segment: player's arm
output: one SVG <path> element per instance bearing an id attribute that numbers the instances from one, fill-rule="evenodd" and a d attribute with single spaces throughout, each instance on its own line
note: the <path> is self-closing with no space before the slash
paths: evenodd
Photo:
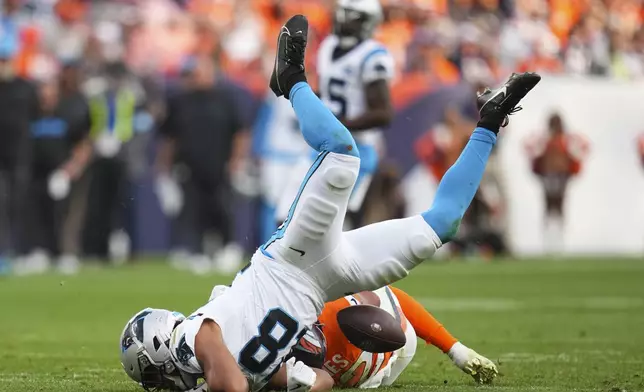
<path id="1" fill-rule="evenodd" d="M 393 119 L 394 113 L 393 107 L 390 96 L 388 79 L 382 78 L 371 82 L 365 86 L 365 94 L 367 107 L 365 111 L 362 115 L 352 119 L 341 119 L 342 123 L 351 131 L 353 132 L 388 126 Z"/>
<path id="2" fill-rule="evenodd" d="M 316 392 L 322 392 L 332 390 L 334 383 L 332 377 L 325 371 L 321 369 L 311 368 L 305 365 L 301 362 L 297 362 L 293 358 L 281 366 L 280 370 L 272 377 L 268 385 L 270 390 L 286 390 L 289 392 L 303 392 L 307 391 Z"/>
<path id="3" fill-rule="evenodd" d="M 496 366 L 493 362 L 464 345 L 454 338 L 440 322 L 419 303 L 408 294 L 401 290 L 390 286 L 390 288 L 398 300 L 402 309 L 404 315 L 414 328 L 418 337 L 435 346 L 440 349 L 449 356 L 457 367 L 474 378 L 477 382 L 484 383 L 489 383 L 495 378 L 498 373 Z"/>
<path id="4" fill-rule="evenodd" d="M 397 288 L 390 286 L 390 288 L 398 300 L 404 315 L 414 328 L 418 337 L 426 341 L 426 343 L 435 346 L 447 354 L 454 344 L 458 342 L 444 326 L 428 311 L 423 306 L 407 293 Z"/>
<path id="5" fill-rule="evenodd" d="M 220 327 L 213 320 L 205 320 L 202 324 L 195 338 L 195 356 L 200 363 L 204 373 L 204 377 L 208 386 L 209 392 L 247 392 L 249 388 L 248 382 L 237 363 L 224 343 Z"/>

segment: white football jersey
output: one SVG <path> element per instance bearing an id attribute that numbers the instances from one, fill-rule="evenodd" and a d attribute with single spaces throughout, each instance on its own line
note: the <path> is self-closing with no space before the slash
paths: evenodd
<path id="1" fill-rule="evenodd" d="M 305 141 L 299 129 L 299 123 L 291 104 L 288 100 L 276 97 L 271 91 L 261 109 L 254 128 L 253 143 L 253 152 L 260 160 L 260 188 L 262 196 L 264 202 L 273 207 L 277 206 L 288 185 L 290 179 L 294 176 L 299 176 L 300 172 L 293 169 L 304 159 L 309 160 L 314 151 Z"/>
<path id="2" fill-rule="evenodd" d="M 371 39 L 364 41 L 340 57 L 334 59 L 334 53 L 339 43 L 338 36 L 330 35 L 322 42 L 318 54 L 319 89 L 322 102 L 339 118 L 353 119 L 363 114 L 367 106 L 366 97 L 364 91 L 366 85 L 378 80 L 390 81 L 394 76 L 395 66 L 393 57 L 381 43 Z M 380 128 L 356 133 L 354 136 L 358 144 L 365 144 L 376 147 L 380 141 L 381 135 Z"/>
<path id="3" fill-rule="evenodd" d="M 265 101 L 259 113 L 254 132 L 254 138 L 253 142 L 254 152 L 261 159 L 291 163 L 295 162 L 305 155 L 310 155 L 312 150 L 304 140 L 300 131 L 298 120 L 289 100 L 276 97 L 271 91 Z"/>
<path id="4" fill-rule="evenodd" d="M 289 264 L 270 259 L 258 251 L 253 257 L 250 266 L 238 274 L 229 288 L 193 313 L 173 331 L 170 347 L 178 367 L 189 373 L 203 375 L 203 370 L 195 357 L 195 338 L 204 320 L 211 319 L 219 325 L 226 345 L 249 381 L 250 391 L 258 391 L 265 385 L 279 368 L 283 359 L 306 331 L 305 327 L 314 324 L 323 305 L 322 294 L 313 291 L 315 285 L 303 275 L 301 270 Z"/>

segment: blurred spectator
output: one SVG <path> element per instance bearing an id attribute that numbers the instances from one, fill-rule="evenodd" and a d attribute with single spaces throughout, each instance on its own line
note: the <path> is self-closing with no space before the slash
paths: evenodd
<path id="1" fill-rule="evenodd" d="M 563 66 L 559 58 L 559 54 L 560 48 L 557 39 L 552 35 L 547 35 L 538 42 L 534 44 L 532 55 L 521 62 L 518 66 L 518 72 L 537 72 L 543 74 L 558 74 L 564 71 Z"/>
<path id="2" fill-rule="evenodd" d="M 610 38 L 610 54 L 611 58 L 610 69 L 610 75 L 616 78 L 625 79 L 641 78 L 644 74 L 644 58 L 641 53 L 637 53 L 634 49 L 633 44 L 624 33 L 613 32 Z"/>
<path id="3" fill-rule="evenodd" d="M 581 172 L 582 164 L 588 148 L 587 143 L 579 137 L 568 132 L 560 115 L 555 113 L 549 117 L 547 135 L 531 142 L 528 146 L 528 153 L 532 160 L 532 169 L 541 182 L 544 190 L 545 204 L 544 233 L 544 241 L 545 249 L 552 253 L 559 253 L 562 249 L 562 245 L 564 218 L 564 202 L 569 181 Z"/>
<path id="4" fill-rule="evenodd" d="M 88 42 L 91 30 L 85 23 L 84 18 L 86 14 L 88 6 L 87 2 L 76 0 L 59 0 L 54 7 L 54 13 L 53 17 L 45 19 L 41 25 L 43 45 L 47 52 L 56 58 L 67 61 L 80 58 L 83 56 L 86 46 Z"/>
<path id="5" fill-rule="evenodd" d="M 552 34 L 546 18 L 547 12 L 545 1 L 541 0 L 518 0 L 514 18 L 503 24 L 500 34 L 500 46 L 498 54 L 500 62 L 505 69 L 513 69 L 517 64 L 530 58 L 533 54 L 532 50 L 544 39 L 548 40 Z"/>
<path id="6" fill-rule="evenodd" d="M 400 188 L 401 176 L 393 163 L 385 162 L 379 165 L 378 169 L 374 175 L 372 182 L 368 190 L 363 207 L 363 224 L 366 225 L 392 219 L 399 219 L 405 217 L 405 201 Z"/>
<path id="7" fill-rule="evenodd" d="M 589 15 L 582 20 L 571 32 L 566 51 L 565 60 L 566 68 L 569 73 L 584 74 L 606 75 L 609 71 L 610 61 L 610 45 L 609 40 L 603 29 L 603 25 L 604 21 L 599 17 Z"/>
<path id="8" fill-rule="evenodd" d="M 36 119 L 38 112 L 38 99 L 36 90 L 32 84 L 16 75 L 14 66 L 13 57 L 16 53 L 17 45 L 13 40 L 13 36 L 3 36 L 0 40 L 0 212 L 0 271 L 6 266 L 6 258 L 24 249 L 22 230 L 19 224 L 22 220 L 24 210 L 23 205 L 25 187 L 27 182 L 29 154 L 29 131 L 31 122 Z"/>
<path id="9" fill-rule="evenodd" d="M 468 82 L 473 83 L 481 81 L 488 83 L 493 82 L 496 78 L 496 65 L 493 55 L 487 51 L 483 43 L 489 40 L 479 28 L 471 24 L 462 26 L 460 34 L 461 34 L 460 44 L 452 60 L 461 71 L 462 79 Z"/>
<path id="10" fill-rule="evenodd" d="M 148 141 L 138 137 L 137 129 L 150 129 L 163 116 L 160 91 L 171 90 L 175 79 L 192 84 L 191 78 L 178 78 L 186 55 L 212 56 L 219 65 L 217 80 L 226 78 L 242 85 L 245 93 L 258 101 L 266 92 L 268 73 L 274 58 L 275 35 L 284 20 L 293 13 L 304 13 L 312 24 L 306 63 L 313 85 L 318 44 L 331 30 L 333 1 L 322 0 L 3 0 L 0 24 L 0 95 L 5 112 L 0 121 L 0 254 L 6 255 L 35 241 L 20 234 L 7 215 L 17 212 L 21 182 L 26 183 L 30 150 L 28 129 L 37 111 L 37 97 L 29 82 L 47 83 L 70 70 L 65 65 L 74 60 L 87 80 L 82 89 L 91 97 L 92 128 L 91 139 L 97 152 L 86 178 L 95 173 L 89 197 L 72 186 L 73 220 L 82 220 L 84 208 L 78 201 L 89 203 L 84 241 L 87 252 L 104 257 L 110 240 L 126 250 L 129 238 L 122 231 L 128 220 L 124 216 L 131 203 L 128 186 L 134 171 L 138 180 L 149 174 L 145 151 Z M 626 79 L 644 78 L 644 1 L 635 0 L 382 0 L 385 20 L 376 35 L 395 57 L 397 73 L 391 90 L 395 107 L 405 107 L 430 93 L 462 82 L 494 84 L 500 76 L 513 71 L 522 71 Z M 210 185 L 228 176 L 223 166 L 236 166 L 235 159 L 220 155 L 211 169 Z M 106 89 L 105 64 L 123 61 L 130 73 L 112 78 Z M 178 131 L 176 145 L 190 145 L 180 140 L 192 137 Z M 253 116 L 252 103 L 242 112 L 250 121 Z M 197 96 L 195 90 L 179 92 L 183 96 Z M 384 176 L 383 184 L 395 183 L 395 178 Z M 208 166 L 210 161 L 194 163 L 195 167 Z M 186 161 L 177 149 L 177 162 Z M 437 153 L 454 154 L 458 148 Z M 22 239 L 19 243 L 10 241 L 10 236 Z M 63 246 L 64 254 L 74 246 Z M 442 124 L 434 137 L 440 138 Z M 492 219 L 498 217 L 492 208 Z"/>
<path id="11" fill-rule="evenodd" d="M 127 149 L 134 136 L 135 116 L 144 99 L 138 85 L 131 79 L 124 64 L 119 62 L 108 64 L 105 70 L 105 77 L 95 81 L 97 86 L 89 101 L 91 124 L 90 136 L 94 146 L 94 158 L 89 168 L 90 181 L 87 206 L 83 234 L 83 250 L 86 255 L 103 259 L 123 260 L 129 256 L 131 239 L 126 232 L 130 212 L 131 202 L 127 171 Z"/>
<path id="12" fill-rule="evenodd" d="M 466 143 L 469 137 L 470 123 L 465 120 L 461 115 L 456 108 L 450 107 L 445 112 L 443 121 L 424 134 L 415 144 L 415 149 L 418 159 L 425 164 L 428 170 L 432 175 L 437 184 L 441 180 L 448 168 L 455 162 Z"/>
<path id="13" fill-rule="evenodd" d="M 91 155 L 91 145 L 88 138 L 90 127 L 89 111 L 86 101 L 79 89 L 76 65 L 70 64 L 64 67 L 60 80 L 50 81 L 41 87 L 41 104 L 39 118 L 31 125 L 32 147 L 31 178 L 27 197 L 29 206 L 27 217 L 29 224 L 29 247 L 31 254 L 25 261 L 24 269 L 38 268 L 40 258 L 58 258 L 58 269 L 64 273 L 75 273 L 78 268 L 77 254 L 71 254 L 69 249 L 63 249 L 64 224 L 68 214 L 71 183 L 80 177 Z"/>
<path id="14" fill-rule="evenodd" d="M 447 58 L 449 54 L 447 48 L 446 43 L 438 34 L 428 30 L 418 30 L 410 46 L 409 65 L 408 71 L 412 73 L 423 73 L 428 75 L 431 85 L 436 87 L 452 85 L 460 82 L 460 73 L 456 65 Z"/>
<path id="15" fill-rule="evenodd" d="M 243 130 L 243 126 L 232 89 L 225 85 L 216 69 L 216 65 L 210 57 L 202 55 L 190 59 L 186 65 L 186 78 L 182 91 L 170 98 L 167 107 L 167 116 L 160 129 L 161 139 L 157 154 L 157 191 L 163 211 L 170 216 L 178 215 L 174 229 L 178 250 L 195 256 L 193 266 L 197 272 L 205 272 L 211 268 L 211 263 L 204 258 L 205 235 L 213 228 L 219 236 L 223 245 L 216 254 L 214 267 L 227 273 L 239 269 L 243 254 L 241 247 L 233 241 L 233 232 L 231 212 L 232 191 L 230 185 L 230 174 L 238 171 L 247 149 L 248 136 Z"/>
<path id="16" fill-rule="evenodd" d="M 257 161 L 259 169 L 259 186 L 261 203 L 259 225 L 261 243 L 267 242 L 280 224 L 277 224 L 276 211 L 283 194 L 293 176 L 298 176 L 298 162 L 305 160 L 311 155 L 311 148 L 304 140 L 301 134 L 298 121 L 292 108 L 290 101 L 275 96 L 272 91 L 267 94 L 253 126 L 253 136 L 252 152 Z"/>

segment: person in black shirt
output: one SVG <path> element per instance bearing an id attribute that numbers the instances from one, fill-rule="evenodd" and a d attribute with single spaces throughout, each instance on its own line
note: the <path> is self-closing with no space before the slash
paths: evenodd
<path id="1" fill-rule="evenodd" d="M 72 65 L 68 65 L 63 70 L 60 81 L 44 83 L 41 87 L 41 109 L 39 117 L 31 126 L 32 145 L 31 180 L 28 192 L 30 236 L 30 249 L 34 252 L 40 249 L 53 257 L 59 257 L 59 269 L 66 274 L 76 272 L 78 265 L 77 258 L 72 254 L 61 255 L 61 247 L 63 227 L 69 207 L 68 199 L 72 182 L 80 177 L 91 155 L 91 146 L 88 136 L 90 126 L 89 109 L 84 97 L 77 88 L 77 69 Z"/>
<path id="2" fill-rule="evenodd" d="M 5 258 L 24 250 L 23 237 L 23 230 L 18 225 L 22 220 L 23 206 L 22 202 L 28 173 L 27 166 L 29 158 L 29 130 L 30 124 L 36 117 L 38 110 L 38 99 L 35 87 L 27 81 L 16 76 L 14 72 L 12 54 L 3 48 L 0 52 L 0 268 Z"/>
<path id="3" fill-rule="evenodd" d="M 243 255 L 240 247 L 233 243 L 230 210 L 231 191 L 229 174 L 237 171 L 247 148 L 247 134 L 242 131 L 243 126 L 230 88 L 216 79 L 215 64 L 210 57 L 195 58 L 183 90 L 173 95 L 168 101 L 165 120 L 160 128 L 161 139 L 157 155 L 157 190 L 163 211 L 171 217 L 178 215 L 174 232 L 179 249 L 198 255 L 203 255 L 202 241 L 208 229 L 216 229 L 224 245 L 216 257 L 215 267 L 223 271 L 233 271 L 238 267 Z M 172 170 L 177 174 L 179 184 L 173 179 Z M 209 270 L 210 264 L 202 261 L 202 266 Z"/>

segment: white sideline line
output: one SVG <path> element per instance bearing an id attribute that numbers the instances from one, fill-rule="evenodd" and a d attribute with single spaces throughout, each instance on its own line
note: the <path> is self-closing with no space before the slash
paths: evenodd
<path id="1" fill-rule="evenodd" d="M 546 299 L 537 301 L 518 300 L 502 298 L 458 298 L 436 297 L 416 297 L 418 301 L 430 310 L 461 311 L 484 311 L 497 312 L 512 311 L 532 309 L 575 309 L 598 310 L 619 310 L 644 309 L 644 299 L 636 297 L 593 297 L 577 298 L 557 299 L 556 302 L 548 302 Z"/>
<path id="2" fill-rule="evenodd" d="M 501 363 L 511 362 L 520 363 L 538 363 L 542 362 L 561 363 L 575 363 L 587 361 L 588 357 L 592 357 L 593 362 L 607 364 L 643 364 L 644 360 L 628 359 L 623 358 L 624 353 L 616 350 L 575 350 L 571 353 L 544 354 L 546 353 L 513 352 L 503 353 L 497 357 Z"/>

